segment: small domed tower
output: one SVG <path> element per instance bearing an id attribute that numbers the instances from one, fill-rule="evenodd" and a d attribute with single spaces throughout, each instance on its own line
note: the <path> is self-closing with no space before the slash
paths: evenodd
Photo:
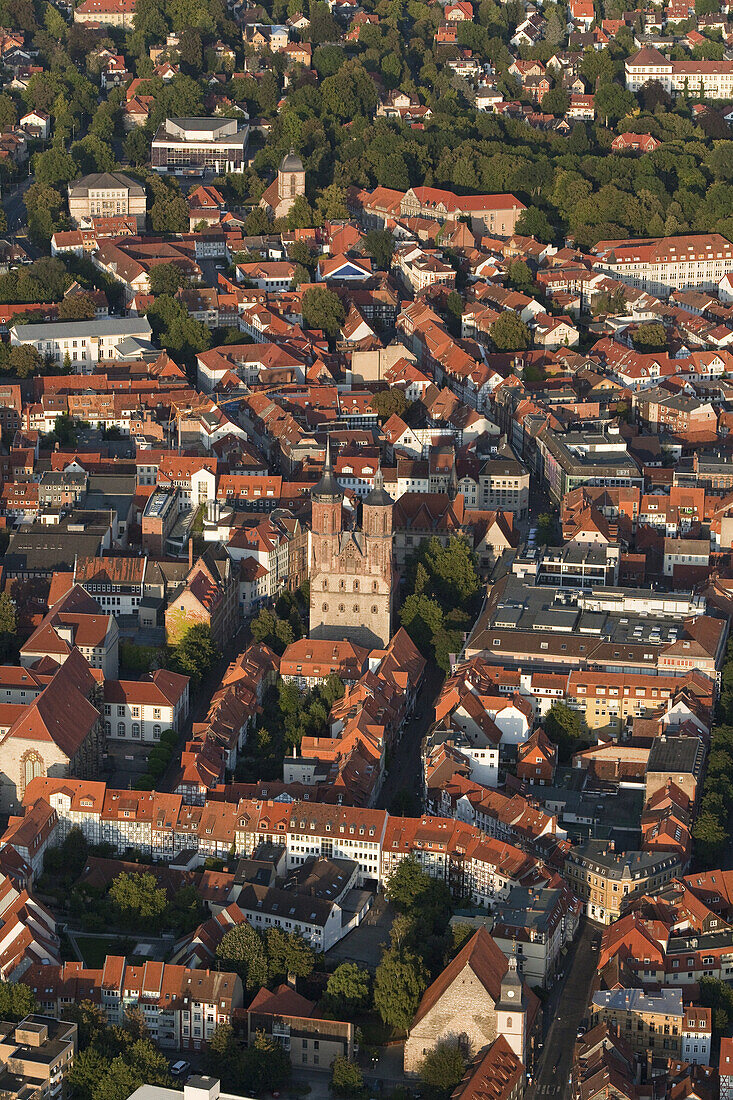
<path id="1" fill-rule="evenodd" d="M 374 484 L 372 489 L 365 499 L 363 505 L 362 528 L 365 535 L 371 538 L 392 538 L 392 526 L 394 501 L 384 487 L 384 479 L 380 462 L 374 477 Z"/>
<path id="2" fill-rule="evenodd" d="M 277 176 L 278 206 L 278 216 L 282 216 L 288 212 L 294 203 L 297 196 L 305 194 L 305 169 L 300 158 L 292 149 L 282 160 L 279 167 Z"/>

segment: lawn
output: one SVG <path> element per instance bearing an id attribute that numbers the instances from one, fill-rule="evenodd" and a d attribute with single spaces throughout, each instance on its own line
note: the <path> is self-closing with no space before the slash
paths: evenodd
<path id="1" fill-rule="evenodd" d="M 102 936 L 94 937 L 78 937 L 76 941 L 83 956 L 87 968 L 98 969 L 104 965 L 105 957 L 109 954 L 120 954 L 124 944 L 120 939 Z"/>

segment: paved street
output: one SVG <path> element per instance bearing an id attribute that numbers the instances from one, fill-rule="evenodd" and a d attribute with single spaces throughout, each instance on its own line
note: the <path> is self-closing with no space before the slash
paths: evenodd
<path id="1" fill-rule="evenodd" d="M 433 705 L 442 682 L 442 673 L 435 665 L 428 665 L 424 681 L 418 695 L 415 713 L 405 727 L 401 739 L 390 760 L 388 772 L 384 780 L 377 803 L 377 807 L 391 810 L 398 795 L 407 792 L 414 795 L 417 799 L 421 799 L 421 770 L 420 749 L 422 741 L 433 720 L 434 710 Z M 423 806 L 418 802 L 414 812 L 419 813 Z"/>
<path id="2" fill-rule="evenodd" d="M 576 1041 L 577 1030 L 585 1014 L 590 986 L 596 970 L 597 952 L 592 941 L 600 936 L 600 929 L 584 920 L 568 964 L 570 968 L 565 981 L 556 983 L 544 1007 L 544 1021 L 546 1029 L 539 1072 L 531 1086 L 526 1091 L 524 1100 L 560 1100 L 569 1095 L 569 1080 L 574 1045 Z"/>
<path id="3" fill-rule="evenodd" d="M 33 175 L 24 178 L 17 187 L 9 188 L 3 191 L 2 204 L 6 214 L 9 232 L 14 232 L 26 222 L 26 212 L 24 204 L 24 195 L 28 188 L 34 181 Z"/>

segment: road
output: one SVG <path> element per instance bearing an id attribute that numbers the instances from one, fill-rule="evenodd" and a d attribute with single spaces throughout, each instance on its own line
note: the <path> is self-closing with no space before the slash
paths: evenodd
<path id="1" fill-rule="evenodd" d="M 399 795 L 413 795 L 419 800 L 414 812 L 419 813 L 422 809 L 422 768 L 420 750 L 422 741 L 433 720 L 434 712 L 434 702 L 443 680 L 443 673 L 431 662 L 426 669 L 425 678 L 418 694 L 415 712 L 405 726 L 399 743 L 389 759 L 389 767 L 376 804 L 378 808 L 391 809 Z"/>
<path id="2" fill-rule="evenodd" d="M 28 188 L 34 181 L 32 174 L 23 179 L 17 187 L 3 191 L 2 202 L 6 214 L 9 232 L 16 232 L 26 221 L 26 212 L 24 204 L 24 195 Z"/>
<path id="3" fill-rule="evenodd" d="M 569 963 L 570 968 L 564 983 L 556 983 L 543 1009 L 546 1032 L 539 1071 L 533 1083 L 525 1092 L 525 1100 L 561 1100 L 570 1095 L 569 1080 L 578 1028 L 585 1015 L 591 983 L 596 971 L 597 951 L 592 941 L 600 936 L 600 929 L 583 918 L 580 934 L 574 944 Z"/>

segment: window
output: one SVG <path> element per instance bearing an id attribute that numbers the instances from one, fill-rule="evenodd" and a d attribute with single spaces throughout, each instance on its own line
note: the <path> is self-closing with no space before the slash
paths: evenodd
<path id="1" fill-rule="evenodd" d="M 160 725 L 155 725 L 153 728 L 153 738 L 157 741 L 160 737 L 161 729 Z"/>
<path id="2" fill-rule="evenodd" d="M 125 724 L 122 722 L 118 722 L 118 737 L 125 737 Z"/>
<path id="3" fill-rule="evenodd" d="M 140 738 L 140 723 L 136 722 L 132 724 L 132 738 Z"/>

